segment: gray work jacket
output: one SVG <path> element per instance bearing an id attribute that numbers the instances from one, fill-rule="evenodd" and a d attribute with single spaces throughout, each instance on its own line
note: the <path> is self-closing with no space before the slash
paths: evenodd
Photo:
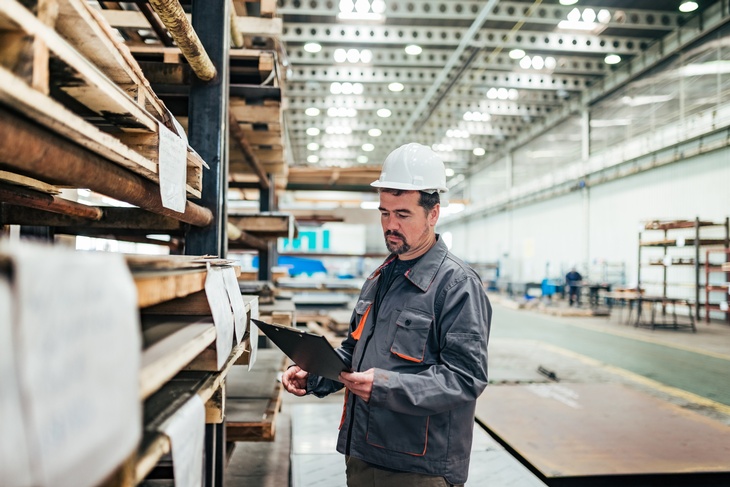
<path id="1" fill-rule="evenodd" d="M 375 368 L 373 389 L 369 403 L 347 392 L 337 447 L 339 452 L 385 468 L 445 477 L 451 484 L 463 484 L 467 478 L 473 432 L 476 400 L 487 385 L 487 348 L 491 317 L 491 307 L 477 273 L 449 252 L 443 240 L 439 240 L 404 276 L 397 277 L 379 307 L 375 323 L 370 308 L 376 294 L 381 269 L 395 260 L 393 255 L 368 278 L 362 289 L 350 322 L 350 333 L 338 351 L 355 372 Z M 322 397 L 343 387 L 341 383 L 310 374 L 307 385 L 307 392 Z"/>

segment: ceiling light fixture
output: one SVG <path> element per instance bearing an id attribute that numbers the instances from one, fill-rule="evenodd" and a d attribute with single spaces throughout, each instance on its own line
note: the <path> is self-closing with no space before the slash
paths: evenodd
<path id="1" fill-rule="evenodd" d="M 360 59 L 360 52 L 356 49 L 348 49 L 346 57 L 348 62 L 353 63 L 357 63 Z"/>
<path id="2" fill-rule="evenodd" d="M 453 169 L 451 168 L 447 168 L 446 167 L 445 172 L 446 177 L 453 177 L 455 173 Z"/>
<path id="3" fill-rule="evenodd" d="M 316 116 L 320 114 L 320 110 L 318 108 L 314 107 L 310 107 L 305 110 L 305 114 L 308 116 Z"/>
<path id="4" fill-rule="evenodd" d="M 524 57 L 526 53 L 525 52 L 524 50 L 520 49 L 514 49 L 509 52 L 509 56 L 511 59 L 518 60 Z"/>
<path id="5" fill-rule="evenodd" d="M 374 150 L 374 145 L 369 143 L 366 143 L 362 145 L 362 150 L 368 152 L 370 152 Z"/>
<path id="6" fill-rule="evenodd" d="M 378 137 L 383 134 L 381 130 L 377 128 L 373 128 L 368 131 L 368 134 L 372 137 Z"/>
<path id="7" fill-rule="evenodd" d="M 598 11 L 597 19 L 599 23 L 605 24 L 609 23 L 611 20 L 611 13 L 606 9 L 602 9 Z"/>
<path id="8" fill-rule="evenodd" d="M 347 59 L 347 52 L 345 49 L 339 48 L 337 49 L 336 49 L 333 56 L 336 63 L 344 63 Z"/>
<path id="9" fill-rule="evenodd" d="M 309 42 L 304 45 L 304 49 L 306 52 L 313 53 L 317 53 L 321 51 L 322 50 L 322 46 L 318 43 L 314 42 Z"/>
<path id="10" fill-rule="evenodd" d="M 466 121 L 486 122 L 491 120 L 491 115 L 488 113 L 484 113 L 476 111 L 468 111 L 464 113 L 463 118 Z"/>
<path id="11" fill-rule="evenodd" d="M 330 91 L 332 95 L 333 94 L 337 95 L 342 94 L 342 84 L 338 82 L 333 82 L 330 87 Z"/>
<path id="12" fill-rule="evenodd" d="M 404 86 L 402 83 L 398 82 L 393 82 L 388 85 L 388 89 L 393 92 L 399 92 L 404 90 Z"/>
<path id="13" fill-rule="evenodd" d="M 612 65 L 618 64 L 621 60 L 620 56 L 616 54 L 609 54 L 604 58 L 604 62 L 607 64 Z"/>
<path id="14" fill-rule="evenodd" d="M 350 127 L 338 126 L 330 126 L 325 129 L 326 133 L 330 135 L 348 135 L 352 133 L 352 129 Z"/>
<path id="15" fill-rule="evenodd" d="M 363 164 L 368 162 L 368 157 L 363 155 L 359 155 L 357 158 L 357 162 Z"/>
<path id="16" fill-rule="evenodd" d="M 319 144 L 313 142 L 308 144 L 307 145 L 307 149 L 311 151 L 315 151 L 319 149 Z"/>
<path id="17" fill-rule="evenodd" d="M 481 156 L 485 155 L 486 152 L 484 148 L 478 147 L 477 147 L 473 149 L 473 154 L 477 156 Z"/>
<path id="18" fill-rule="evenodd" d="M 337 16 L 338 20 L 354 20 L 359 21 L 363 20 L 376 21 L 384 21 L 384 16 L 385 6 L 382 0 L 374 0 L 372 4 L 367 0 L 358 0 L 354 3 L 350 0 L 340 0 L 339 5 L 339 12 Z"/>
<path id="19" fill-rule="evenodd" d="M 697 9 L 698 8 L 698 4 L 696 2 L 692 1 L 686 1 L 679 5 L 679 11 L 683 13 L 688 13 L 693 11 Z"/>
<path id="20" fill-rule="evenodd" d="M 306 130 L 307 135 L 312 136 L 316 136 L 320 134 L 320 129 L 315 127 L 311 127 Z"/>
<path id="21" fill-rule="evenodd" d="M 596 15 L 595 11 L 591 8 L 586 8 L 583 12 L 581 16 L 581 19 L 585 22 L 589 23 L 593 23 L 596 19 Z"/>
<path id="22" fill-rule="evenodd" d="M 410 55 L 417 55 L 421 54 L 422 50 L 420 46 L 413 44 L 405 46 L 405 52 Z"/>
<path id="23" fill-rule="evenodd" d="M 576 4 L 579 1 L 577 0 L 560 0 L 559 4 L 560 3 L 562 5 L 568 6 Z"/>
<path id="24" fill-rule="evenodd" d="M 525 69 L 529 69 L 532 65 L 532 61 L 530 57 L 529 56 L 525 56 L 520 60 L 519 64 L 521 68 Z"/>
<path id="25" fill-rule="evenodd" d="M 382 118 L 387 118 L 391 116 L 392 114 L 391 110 L 390 110 L 386 108 L 382 108 L 378 110 L 377 111 L 377 115 Z"/>
<path id="26" fill-rule="evenodd" d="M 307 162 L 310 163 L 315 163 L 319 162 L 319 157 L 315 155 L 309 155 L 307 158 Z"/>

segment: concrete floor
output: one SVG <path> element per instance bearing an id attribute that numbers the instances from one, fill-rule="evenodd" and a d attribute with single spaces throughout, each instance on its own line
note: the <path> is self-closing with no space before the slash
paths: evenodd
<path id="1" fill-rule="evenodd" d="M 623 383 L 660 399 L 691 410 L 730 426 L 730 388 L 727 384 L 730 368 L 730 326 L 718 323 L 709 324 L 699 323 L 697 333 L 664 329 L 650 330 L 626 325 L 615 318 L 553 317 L 534 311 L 510 309 L 495 303 L 490 346 L 490 382 L 497 384 L 508 383 L 543 382 L 548 379 L 537 371 L 538 366 L 553 372 L 560 380 L 581 383 Z M 342 395 L 319 400 L 313 397 L 299 398 L 286 395 L 278 418 L 276 442 L 270 443 L 238 443 L 227 472 L 226 487 L 243 486 L 283 487 L 290 485 L 291 413 L 294 404 L 342 404 Z M 331 461 L 343 461 L 334 455 Z"/>

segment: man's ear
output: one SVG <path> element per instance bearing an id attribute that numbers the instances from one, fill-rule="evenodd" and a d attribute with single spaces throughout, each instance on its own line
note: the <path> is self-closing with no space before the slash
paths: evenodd
<path id="1" fill-rule="evenodd" d="M 429 211 L 428 220 L 431 227 L 435 227 L 440 215 L 440 203 L 438 203 Z"/>

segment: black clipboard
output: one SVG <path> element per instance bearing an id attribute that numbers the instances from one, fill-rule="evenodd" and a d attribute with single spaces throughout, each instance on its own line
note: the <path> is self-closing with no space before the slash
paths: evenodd
<path id="1" fill-rule="evenodd" d="M 325 337 L 296 329 L 292 327 L 267 323 L 256 319 L 252 319 L 255 325 L 291 359 L 304 370 L 313 374 L 328 378 L 339 382 L 338 376 L 340 372 L 350 370 L 341 357 L 331 346 Z"/>

